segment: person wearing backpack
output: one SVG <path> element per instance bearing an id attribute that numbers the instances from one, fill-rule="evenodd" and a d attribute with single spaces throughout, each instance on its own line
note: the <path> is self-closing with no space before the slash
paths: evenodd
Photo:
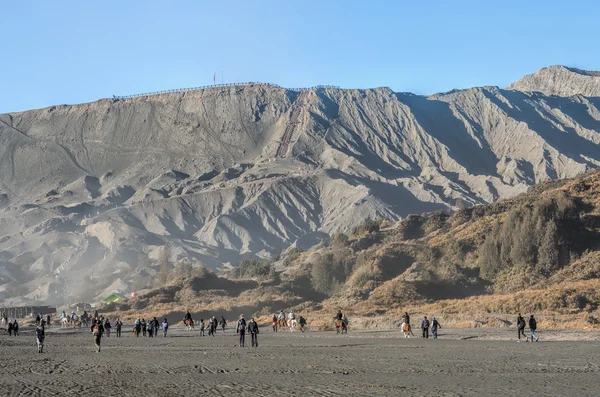
<path id="1" fill-rule="evenodd" d="M 521 314 L 520 312 L 518 315 L 517 321 L 518 337 L 519 341 L 520 340 L 522 335 L 526 340 L 527 338 L 524 331 L 524 330 L 526 326 L 526 323 L 524 319 Z"/>
<path id="2" fill-rule="evenodd" d="M 153 337 L 154 331 L 154 322 L 151 320 L 150 319 L 147 323 L 147 332 L 149 337 Z"/>
<path id="3" fill-rule="evenodd" d="M 529 323 L 531 341 L 532 343 L 535 339 L 536 342 L 539 341 L 539 340 L 535 334 L 535 332 L 537 328 L 537 324 L 536 319 L 535 319 L 533 314 L 530 316 Z"/>
<path id="4" fill-rule="evenodd" d="M 424 318 L 421 323 L 422 334 L 422 338 L 429 338 L 429 329 L 430 323 L 426 316 L 424 316 Z"/>
<path id="5" fill-rule="evenodd" d="M 98 354 L 101 350 L 101 339 L 104 332 L 104 327 L 101 321 L 99 319 L 94 325 L 92 329 L 92 333 L 94 338 L 94 343 L 97 349 Z"/>
<path id="6" fill-rule="evenodd" d="M 165 318 L 162 324 L 163 337 L 166 337 L 167 335 L 168 327 L 169 327 L 167 319 Z"/>
<path id="7" fill-rule="evenodd" d="M 237 323 L 236 331 L 239 335 L 239 342 L 240 347 L 244 347 L 245 343 L 246 322 L 242 313 Z"/>
<path id="8" fill-rule="evenodd" d="M 259 328 L 257 323 L 256 323 L 254 318 L 251 318 L 251 319 L 248 323 L 247 327 L 248 331 L 251 335 L 252 347 L 258 347 L 258 341 L 257 336 L 259 332 Z"/>

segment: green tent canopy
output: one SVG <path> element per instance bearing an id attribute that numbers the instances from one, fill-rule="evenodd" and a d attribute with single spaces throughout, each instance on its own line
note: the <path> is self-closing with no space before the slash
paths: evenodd
<path id="1" fill-rule="evenodd" d="M 116 293 L 113 293 L 107 297 L 103 299 L 103 302 L 107 304 L 117 302 L 123 302 L 127 300 L 124 296 Z"/>

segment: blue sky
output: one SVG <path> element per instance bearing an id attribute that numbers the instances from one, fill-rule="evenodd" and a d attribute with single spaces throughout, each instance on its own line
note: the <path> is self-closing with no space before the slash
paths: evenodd
<path id="1" fill-rule="evenodd" d="M 294 87 L 328 84 L 351 88 L 388 86 L 395 90 L 425 94 L 482 85 L 506 86 L 513 81 L 544 66 L 560 64 L 600 71 L 600 51 L 596 51 L 600 2 L 594 1 L 433 1 L 250 0 L 174 1 L 105 1 L 13 1 L 0 7 L 0 113 L 54 105 L 86 102 L 105 97 L 210 84 L 215 73 L 226 82 L 261 81 Z"/>

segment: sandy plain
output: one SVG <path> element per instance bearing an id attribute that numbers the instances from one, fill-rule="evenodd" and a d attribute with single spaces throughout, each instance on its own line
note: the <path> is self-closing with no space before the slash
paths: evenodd
<path id="1" fill-rule="evenodd" d="M 122 338 L 102 338 L 102 353 L 95 353 L 90 331 L 49 329 L 44 354 L 37 354 L 32 328 L 22 328 L 19 338 L 0 333 L 0 389 L 3 396 L 200 396 L 204 395 L 217 396 L 389 396 L 412 395 L 464 396 L 501 395 L 537 396 L 598 395 L 600 332 L 581 330 L 539 330 L 540 343 L 517 342 L 515 329 L 442 329 L 438 339 L 403 338 L 398 330 L 378 331 L 352 331 L 347 335 L 317 331 L 273 334 L 269 328 L 261 328 L 258 348 L 236 347 L 237 337 L 231 328 L 215 337 L 199 337 L 197 333 L 174 327 L 167 338 L 136 338 L 127 331 Z"/>

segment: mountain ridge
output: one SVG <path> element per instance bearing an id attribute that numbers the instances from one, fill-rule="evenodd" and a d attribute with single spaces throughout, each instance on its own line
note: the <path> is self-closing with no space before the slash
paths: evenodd
<path id="1" fill-rule="evenodd" d="M 155 267 L 162 246 L 170 246 L 174 261 L 186 258 L 214 267 L 227 267 L 249 257 L 267 257 L 296 244 L 306 249 L 331 234 L 349 229 L 368 219 L 387 218 L 395 221 L 413 213 L 441 210 L 453 211 L 464 206 L 487 203 L 519 194 L 538 181 L 574 176 L 600 164 L 600 99 L 580 96 L 555 97 L 535 92 L 479 87 L 426 96 L 393 92 L 390 88 L 360 89 L 321 88 L 302 91 L 260 85 L 220 87 L 121 100 L 114 99 L 0 115 L 0 198 L 0 272 L 25 287 L 3 295 L 67 301 L 102 290 L 119 279 L 131 289 L 140 268 Z M 40 282 L 53 284 L 58 296 L 34 293 Z"/>

